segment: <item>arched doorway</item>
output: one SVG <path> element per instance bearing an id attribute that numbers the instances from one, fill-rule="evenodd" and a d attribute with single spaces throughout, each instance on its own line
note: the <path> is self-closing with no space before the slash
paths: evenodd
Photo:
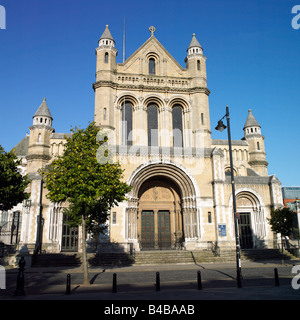
<path id="1" fill-rule="evenodd" d="M 238 221 L 240 242 L 241 248 L 246 249 L 263 246 L 265 235 L 265 222 L 264 215 L 261 204 L 258 198 L 252 193 L 248 191 L 240 191 L 236 197 L 237 201 L 237 205 Z"/>
<path id="2" fill-rule="evenodd" d="M 148 249 L 179 249 L 184 247 L 188 242 L 195 241 L 200 238 L 200 218 L 198 214 L 196 199 L 199 192 L 191 178 L 184 169 L 172 163 L 166 163 L 157 162 L 142 165 L 134 171 L 128 181 L 132 188 L 126 210 L 125 221 L 125 236 L 127 240 L 136 243 L 138 249 L 146 250 L 145 241 L 147 238 L 149 243 Z"/>
<path id="3" fill-rule="evenodd" d="M 162 250 L 179 248 L 183 242 L 183 229 L 180 194 L 177 186 L 170 180 L 166 178 L 158 179 L 155 177 L 144 182 L 139 190 L 138 223 L 138 237 L 141 250 L 152 250 L 157 249 Z"/>

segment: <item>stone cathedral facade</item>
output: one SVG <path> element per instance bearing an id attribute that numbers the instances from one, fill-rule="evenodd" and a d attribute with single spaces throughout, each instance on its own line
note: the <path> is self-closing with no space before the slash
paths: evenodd
<path id="1" fill-rule="evenodd" d="M 220 140 L 210 138 L 214 125 L 210 123 L 209 97 L 210 91 L 207 86 L 206 56 L 194 33 L 188 47 L 185 68 L 180 65 L 155 37 L 155 27 L 149 27 L 152 36 L 123 63 L 116 63 L 117 51 L 114 39 L 107 25 L 96 47 L 96 77 L 93 87 L 95 94 L 95 109 L 94 120 L 109 135 L 109 149 L 114 161 L 119 161 L 124 169 L 124 180 L 133 187 L 126 201 L 111 209 L 108 225 L 109 232 L 101 242 L 114 243 L 125 248 L 130 244 L 136 250 L 169 250 L 173 249 L 194 250 L 205 250 L 216 244 L 221 248 L 235 247 L 234 221 L 227 133 L 220 134 Z M 21 204 L 8 213 L 1 213 L 2 232 L 0 240 L 8 242 L 12 240 L 32 251 L 38 241 L 46 252 L 78 251 L 78 230 L 67 228 L 61 205 L 50 203 L 37 170 L 64 151 L 65 134 L 55 132 L 49 108 L 45 98 L 34 116 L 30 132 L 15 148 L 18 155 L 23 158 L 23 170 L 32 180 L 30 187 L 31 197 L 30 205 Z M 273 247 L 275 238 L 267 222 L 271 209 L 282 205 L 281 183 L 274 175 L 268 175 L 264 138 L 261 127 L 250 110 L 245 110 L 245 122 L 242 140 L 232 140 L 233 158 L 240 240 L 242 248 Z M 5 225 L 18 215 L 18 234 L 4 238 Z"/>

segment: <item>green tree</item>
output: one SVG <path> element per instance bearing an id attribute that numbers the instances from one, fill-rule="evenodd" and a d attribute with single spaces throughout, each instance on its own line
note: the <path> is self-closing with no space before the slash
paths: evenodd
<path id="1" fill-rule="evenodd" d="M 283 238 L 288 236 L 292 233 L 294 216 L 292 211 L 288 208 L 284 207 L 271 211 L 271 218 L 267 218 L 268 221 L 271 226 L 271 230 L 276 233 L 280 234 L 281 236 L 282 251 L 283 253 Z"/>
<path id="2" fill-rule="evenodd" d="M 19 171 L 18 166 L 21 165 L 22 159 L 18 159 L 13 151 L 5 152 L 4 148 L 0 144 L 0 211 L 6 211 L 12 209 L 16 205 L 24 200 L 29 198 L 30 194 L 24 191 L 30 182 L 27 175 L 23 176 Z"/>
<path id="3" fill-rule="evenodd" d="M 97 159 L 97 154 L 107 140 L 106 136 L 102 135 L 95 123 L 90 123 L 86 129 L 80 129 L 76 127 L 71 130 L 72 136 L 66 139 L 65 151 L 63 155 L 56 158 L 51 164 L 40 170 L 48 190 L 47 197 L 53 202 L 68 202 L 70 205 L 69 209 L 65 211 L 73 223 L 82 225 L 82 261 L 84 277 L 84 284 L 88 284 L 87 258 L 86 255 L 86 229 L 90 230 L 97 227 L 107 220 L 109 210 L 120 202 L 124 200 L 126 193 L 130 191 L 130 186 L 121 181 L 123 174 L 120 164 Z"/>

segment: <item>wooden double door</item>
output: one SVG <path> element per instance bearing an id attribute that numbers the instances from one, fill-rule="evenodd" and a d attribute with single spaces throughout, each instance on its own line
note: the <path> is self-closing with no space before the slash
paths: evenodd
<path id="1" fill-rule="evenodd" d="M 170 211 L 166 210 L 160 210 L 156 212 L 152 211 L 147 211 L 145 210 L 141 212 L 141 242 L 140 240 L 142 250 L 150 250 L 159 249 L 161 250 L 170 249 L 172 245 L 171 229 L 170 222 Z"/>

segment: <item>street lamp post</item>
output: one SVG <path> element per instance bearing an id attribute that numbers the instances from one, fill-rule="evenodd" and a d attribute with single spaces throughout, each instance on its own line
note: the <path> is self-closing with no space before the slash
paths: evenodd
<path id="1" fill-rule="evenodd" d="M 294 202 L 296 210 L 298 225 L 298 231 L 299 235 L 298 242 L 298 250 L 300 250 L 300 217 L 299 204 L 300 200 L 299 202 L 298 197 L 296 197 L 295 202 Z"/>
<path id="2" fill-rule="evenodd" d="M 233 206 L 234 220 L 235 231 L 236 247 L 236 261 L 237 267 L 236 265 L 237 273 L 237 287 L 240 288 L 242 287 L 241 280 L 241 264 L 240 249 L 240 245 L 238 227 L 236 204 L 235 189 L 234 173 L 233 169 L 232 148 L 231 139 L 230 124 L 229 109 L 227 105 L 226 108 L 226 113 L 223 118 L 218 121 L 218 124 L 215 129 L 222 132 L 226 127 L 223 123 L 222 119 L 223 120 L 226 116 L 227 123 L 228 141 L 229 147 L 230 163 L 230 167 L 232 191 Z"/>

